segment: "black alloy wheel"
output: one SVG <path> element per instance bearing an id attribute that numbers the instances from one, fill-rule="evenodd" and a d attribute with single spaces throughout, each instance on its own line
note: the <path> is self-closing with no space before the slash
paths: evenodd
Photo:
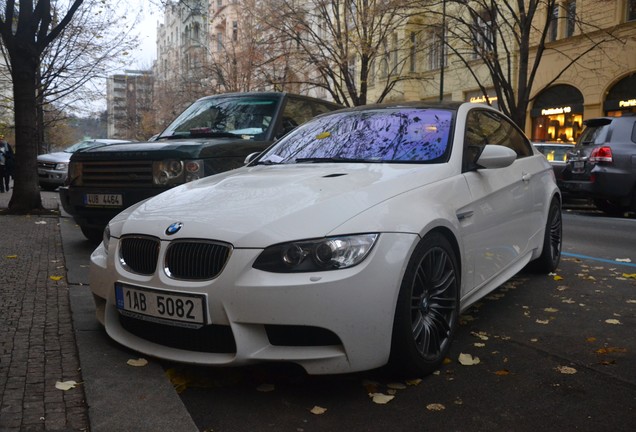
<path id="1" fill-rule="evenodd" d="M 531 271 L 539 273 L 549 273 L 556 270 L 560 261 L 562 245 L 562 215 L 560 203 L 556 197 L 551 202 L 546 225 L 543 246 L 543 250 L 540 256 L 531 263 L 529 267 Z"/>
<path id="2" fill-rule="evenodd" d="M 419 375 L 428 375 L 438 368 L 447 354 L 458 322 L 459 311 L 460 271 L 455 252 L 447 239 L 441 233 L 431 233 L 424 238 L 416 248 L 409 262 L 401 287 L 396 309 L 390 363 L 398 372 Z"/>

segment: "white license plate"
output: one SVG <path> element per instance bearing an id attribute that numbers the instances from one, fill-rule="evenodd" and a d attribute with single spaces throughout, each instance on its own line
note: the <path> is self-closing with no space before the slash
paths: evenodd
<path id="1" fill-rule="evenodd" d="M 84 194 L 84 204 L 87 206 L 112 207 L 120 207 L 123 205 L 122 194 Z"/>
<path id="2" fill-rule="evenodd" d="M 120 283 L 115 283 L 116 305 L 117 309 L 127 314 L 152 321 L 158 321 L 173 325 L 194 324 L 204 325 L 205 321 L 204 295 L 183 293 L 167 292 L 131 286 Z"/>
<path id="3" fill-rule="evenodd" d="M 580 172 L 584 171 L 584 167 L 585 163 L 584 161 L 574 161 L 573 164 L 573 172 Z"/>

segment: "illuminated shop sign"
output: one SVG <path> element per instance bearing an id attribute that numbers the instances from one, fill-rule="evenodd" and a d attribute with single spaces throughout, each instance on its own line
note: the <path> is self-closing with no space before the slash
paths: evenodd
<path id="1" fill-rule="evenodd" d="M 564 107 L 552 108 L 541 109 L 541 115 L 549 116 L 551 115 L 566 114 L 572 112 L 572 107 L 568 106 Z"/>
<path id="2" fill-rule="evenodd" d="M 619 101 L 619 107 L 623 108 L 624 107 L 636 107 L 636 99 L 632 99 L 628 100 L 623 100 Z"/>
<path id="3" fill-rule="evenodd" d="M 476 96 L 470 97 L 469 101 L 472 103 L 486 103 L 487 101 L 492 104 L 492 103 L 496 102 L 498 98 L 495 96 L 491 97 L 487 97 L 482 95 L 480 96 Z"/>

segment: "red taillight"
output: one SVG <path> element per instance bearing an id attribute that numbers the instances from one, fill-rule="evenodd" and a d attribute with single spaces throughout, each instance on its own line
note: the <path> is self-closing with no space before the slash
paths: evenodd
<path id="1" fill-rule="evenodd" d="M 591 162 L 613 162 L 611 148 L 608 146 L 600 146 L 602 147 L 597 147 L 593 149 L 590 155 L 589 160 Z"/>

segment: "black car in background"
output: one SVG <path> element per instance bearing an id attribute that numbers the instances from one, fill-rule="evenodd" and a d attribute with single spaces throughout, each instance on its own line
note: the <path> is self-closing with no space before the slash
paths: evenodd
<path id="1" fill-rule="evenodd" d="M 538 142 L 533 142 L 533 146 L 543 154 L 551 165 L 555 173 L 558 185 L 560 183 L 564 170 L 567 165 L 567 158 L 568 152 L 574 148 L 574 144 L 568 143 Z"/>
<path id="2" fill-rule="evenodd" d="M 583 122 L 586 127 L 572 150 L 567 155 L 567 165 L 563 172 L 560 186 L 564 192 L 578 197 L 591 199 L 597 208 L 610 215 L 620 215 L 630 211 L 636 211 L 636 114 L 629 113 L 620 117 L 605 117 L 589 119 Z"/>

